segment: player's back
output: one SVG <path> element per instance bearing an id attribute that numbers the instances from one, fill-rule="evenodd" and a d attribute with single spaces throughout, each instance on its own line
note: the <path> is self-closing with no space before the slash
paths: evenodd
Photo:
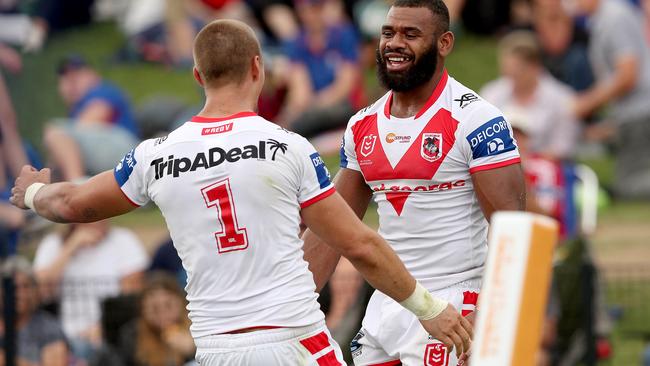
<path id="1" fill-rule="evenodd" d="M 194 337 L 259 326 L 305 326 L 323 319 L 317 303 L 313 279 L 303 258 L 302 243 L 298 236 L 301 208 L 329 195 L 333 190 L 321 159 L 304 138 L 284 130 L 252 113 L 243 113 L 224 119 L 194 118 L 164 138 L 143 142 L 131 156 L 141 168 L 129 173 L 123 184 L 116 169 L 118 181 L 129 198 L 140 204 L 136 199 L 142 196 L 152 199 L 161 209 L 188 276 L 187 290 Z M 144 176 L 132 180 L 137 171 Z M 143 184 L 139 187 L 131 181 Z M 128 155 L 123 165 L 128 163 Z"/>

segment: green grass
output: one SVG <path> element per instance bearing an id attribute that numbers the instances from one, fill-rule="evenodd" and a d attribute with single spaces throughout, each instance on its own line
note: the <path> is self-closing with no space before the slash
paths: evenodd
<path id="1" fill-rule="evenodd" d="M 61 57 L 71 53 L 81 54 L 109 80 L 123 88 L 137 105 L 153 95 L 172 95 L 188 103 L 197 103 L 201 101 L 200 91 L 195 85 L 189 70 L 174 70 L 161 65 L 145 64 L 117 64 L 112 60 L 116 50 L 120 48 L 124 41 L 121 35 L 112 23 L 101 23 L 79 29 L 75 29 L 60 33 L 51 38 L 41 53 L 23 55 L 23 71 L 17 75 L 5 75 L 19 120 L 20 133 L 37 148 L 41 148 L 42 127 L 50 118 L 66 116 L 66 109 L 57 92 L 56 66 Z"/>
<path id="2" fill-rule="evenodd" d="M 470 88 L 478 92 L 484 84 L 498 76 L 498 72 L 496 50 L 496 41 L 491 38 L 480 37 L 469 34 L 464 34 L 456 40 L 455 48 L 446 62 L 449 73 L 456 79 Z"/>

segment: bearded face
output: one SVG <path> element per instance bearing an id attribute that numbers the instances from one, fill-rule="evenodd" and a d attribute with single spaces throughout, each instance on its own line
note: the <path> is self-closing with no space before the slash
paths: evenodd
<path id="1" fill-rule="evenodd" d="M 403 48 L 393 49 L 385 46 L 383 50 L 376 49 L 376 61 L 378 66 L 377 71 L 379 80 L 384 87 L 397 92 L 403 92 L 412 90 L 428 82 L 433 76 L 437 67 L 438 49 L 436 42 L 418 55 Z"/>

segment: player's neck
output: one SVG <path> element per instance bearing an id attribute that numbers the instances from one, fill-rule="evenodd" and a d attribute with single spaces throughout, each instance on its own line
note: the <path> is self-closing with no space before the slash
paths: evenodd
<path id="1" fill-rule="evenodd" d="M 398 118 L 406 118 L 414 116 L 422 109 L 429 99 L 441 79 L 444 72 L 444 67 L 440 67 L 436 71 L 431 79 L 423 85 L 408 91 L 400 92 L 393 92 L 392 102 L 390 108 L 390 114 Z"/>
<path id="2" fill-rule="evenodd" d="M 221 117 L 227 117 L 242 112 L 257 111 L 258 100 L 259 96 L 254 96 L 240 88 L 221 88 L 219 89 L 206 90 L 206 100 L 203 109 L 199 112 L 198 116 L 218 118 Z"/>

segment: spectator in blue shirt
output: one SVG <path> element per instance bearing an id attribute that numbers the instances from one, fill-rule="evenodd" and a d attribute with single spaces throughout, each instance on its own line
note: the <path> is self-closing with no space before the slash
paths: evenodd
<path id="1" fill-rule="evenodd" d="M 104 170 L 111 169 L 115 162 L 120 160 L 120 156 L 137 143 L 138 131 L 127 96 L 117 87 L 106 81 L 79 56 L 71 55 L 62 60 L 57 70 L 59 77 L 59 93 L 69 109 L 68 121 L 56 121 L 45 128 L 45 143 L 52 163 L 64 180 L 76 180 L 88 175 L 94 175 Z"/>
<path id="2" fill-rule="evenodd" d="M 345 126 L 349 117 L 363 104 L 358 57 L 358 39 L 352 24 L 327 22 L 327 7 L 331 5 L 333 0 L 296 0 L 296 10 L 302 25 L 301 31 L 297 38 L 285 44 L 285 52 L 292 64 L 289 75 L 287 100 L 279 119 L 288 128 L 304 136 L 309 137 L 326 130 Z"/>

